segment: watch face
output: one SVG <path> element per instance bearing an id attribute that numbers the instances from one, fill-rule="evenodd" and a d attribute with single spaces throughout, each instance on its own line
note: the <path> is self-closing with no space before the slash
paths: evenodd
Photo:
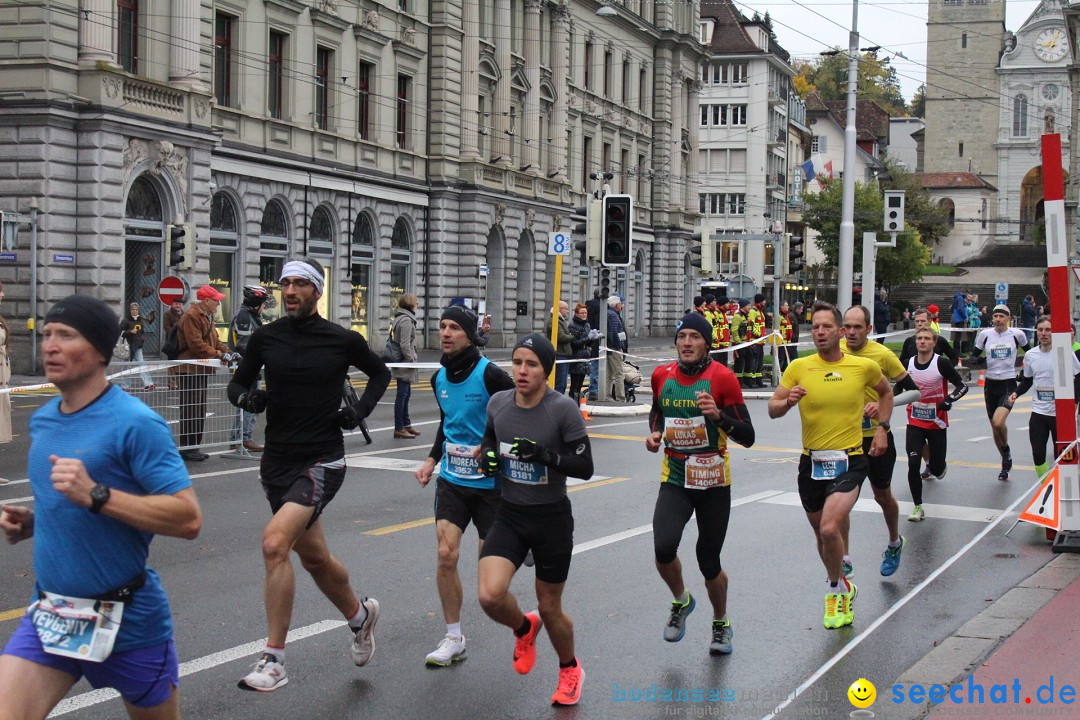
<path id="1" fill-rule="evenodd" d="M 1055 100 L 1059 94 L 1059 89 L 1057 85 L 1051 83 L 1043 86 L 1042 91 L 1042 95 L 1045 100 L 1050 101 Z"/>
<path id="2" fill-rule="evenodd" d="M 1041 32 L 1036 39 L 1034 47 L 1035 54 L 1042 60 L 1048 62 L 1056 61 L 1062 59 L 1065 55 L 1068 49 L 1067 41 L 1064 31 L 1060 28 L 1049 28 Z"/>

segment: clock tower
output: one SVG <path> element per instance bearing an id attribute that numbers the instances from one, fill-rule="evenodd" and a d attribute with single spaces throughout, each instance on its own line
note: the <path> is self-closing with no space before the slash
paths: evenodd
<path id="1" fill-rule="evenodd" d="M 998 63 L 1006 44 L 1005 17 L 1005 0 L 929 0 L 927 28 L 926 120 L 924 155 L 924 172 L 973 172 L 992 185 L 996 185 L 998 159 L 995 144 L 999 126 L 999 92 Z"/>

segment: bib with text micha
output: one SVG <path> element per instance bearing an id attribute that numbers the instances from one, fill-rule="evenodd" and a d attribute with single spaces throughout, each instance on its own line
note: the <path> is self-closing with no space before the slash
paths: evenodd
<path id="1" fill-rule="evenodd" d="M 911 417 L 916 420 L 933 421 L 937 419 L 937 410 L 936 405 L 928 403 L 914 402 L 910 404 L 911 410 Z"/>
<path id="2" fill-rule="evenodd" d="M 1055 391 L 1053 388 L 1043 387 L 1036 387 L 1036 398 L 1038 401 L 1051 402 L 1055 402 Z"/>
<path id="3" fill-rule="evenodd" d="M 725 458 L 718 453 L 710 453 L 706 454 L 697 454 L 688 456 L 685 461 L 685 471 L 684 486 L 688 489 L 707 489 L 718 486 L 723 486 L 729 484 L 725 471 Z"/>
<path id="4" fill-rule="evenodd" d="M 667 446 L 672 449 L 682 451 L 707 449 L 709 446 L 707 429 L 704 416 L 699 415 L 690 417 L 665 417 L 664 439 Z"/>
<path id="5" fill-rule="evenodd" d="M 990 357 L 994 359 L 1007 359 L 1011 357 L 1013 348 L 1008 345 L 997 345 L 990 348 Z"/>
<path id="6" fill-rule="evenodd" d="M 473 445 L 453 444 L 446 442 L 444 446 L 444 454 L 447 464 L 447 470 L 459 478 L 474 480 L 482 478 L 479 462 L 476 456 L 479 446 Z"/>
<path id="7" fill-rule="evenodd" d="M 848 455 L 846 451 L 837 451 L 823 450 L 823 451 L 810 451 L 811 467 L 811 478 L 815 480 L 835 480 L 848 471 Z"/>
<path id="8" fill-rule="evenodd" d="M 513 444 L 507 443 L 500 443 L 500 470 L 503 477 L 511 481 L 524 484 L 539 485 L 548 484 L 547 467 L 538 461 L 527 461 L 518 459 L 509 453 Z"/>
<path id="9" fill-rule="evenodd" d="M 42 591 L 39 600 L 30 606 L 29 611 L 32 623 L 45 652 L 56 655 L 100 663 L 109 657 L 119 630 L 125 603 L 64 596 Z"/>

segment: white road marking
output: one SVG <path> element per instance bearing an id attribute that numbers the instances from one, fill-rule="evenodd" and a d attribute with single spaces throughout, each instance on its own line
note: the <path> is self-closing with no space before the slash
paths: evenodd
<path id="1" fill-rule="evenodd" d="M 979 442 L 993 438 L 991 436 L 978 436 L 974 437 L 965 439 L 969 442 Z"/>
<path id="2" fill-rule="evenodd" d="M 994 522 L 1003 512 L 997 509 L 925 503 L 923 505 L 928 521 L 935 519 L 943 519 L 979 522 Z M 775 496 L 763 499 L 764 503 L 802 507 L 798 492 L 787 492 Z M 860 498 L 854 505 L 853 510 L 863 512 L 880 513 L 880 506 L 871 498 Z M 902 516 L 909 514 L 914 507 L 914 503 L 898 500 L 897 502 Z"/>

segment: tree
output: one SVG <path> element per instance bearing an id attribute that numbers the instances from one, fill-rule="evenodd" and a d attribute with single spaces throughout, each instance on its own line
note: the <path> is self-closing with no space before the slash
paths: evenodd
<path id="1" fill-rule="evenodd" d="M 929 195 L 921 186 L 916 176 L 897 167 L 891 161 L 887 163 L 882 188 L 905 190 L 905 214 L 907 231 L 899 234 L 896 248 L 878 248 L 876 270 L 879 284 L 886 287 L 921 280 L 924 267 L 932 260 L 928 244 L 935 243 L 949 232 L 946 212 L 933 203 Z M 842 214 L 842 183 L 838 180 L 825 180 L 821 192 L 804 194 L 803 222 L 819 233 L 814 243 L 825 254 L 825 265 L 837 266 L 839 259 L 839 233 Z M 862 267 L 862 236 L 864 232 L 877 232 L 880 240 L 886 239 L 882 232 L 883 210 L 883 197 L 877 183 L 866 184 L 856 183 L 854 217 L 855 226 L 854 271 Z"/>
<path id="2" fill-rule="evenodd" d="M 922 83 L 916 91 L 910 103 L 910 108 L 912 116 L 925 119 L 926 86 Z"/>
<path id="3" fill-rule="evenodd" d="M 891 116 L 906 116 L 908 113 L 896 73 L 888 58 L 880 59 L 872 53 L 864 53 L 859 57 L 857 87 L 858 99 L 874 101 L 888 111 Z M 803 63 L 795 68 L 805 79 L 805 83 L 814 85 L 824 101 L 845 101 L 847 96 L 848 53 L 835 47 L 832 54 L 823 56 L 814 65 Z"/>

